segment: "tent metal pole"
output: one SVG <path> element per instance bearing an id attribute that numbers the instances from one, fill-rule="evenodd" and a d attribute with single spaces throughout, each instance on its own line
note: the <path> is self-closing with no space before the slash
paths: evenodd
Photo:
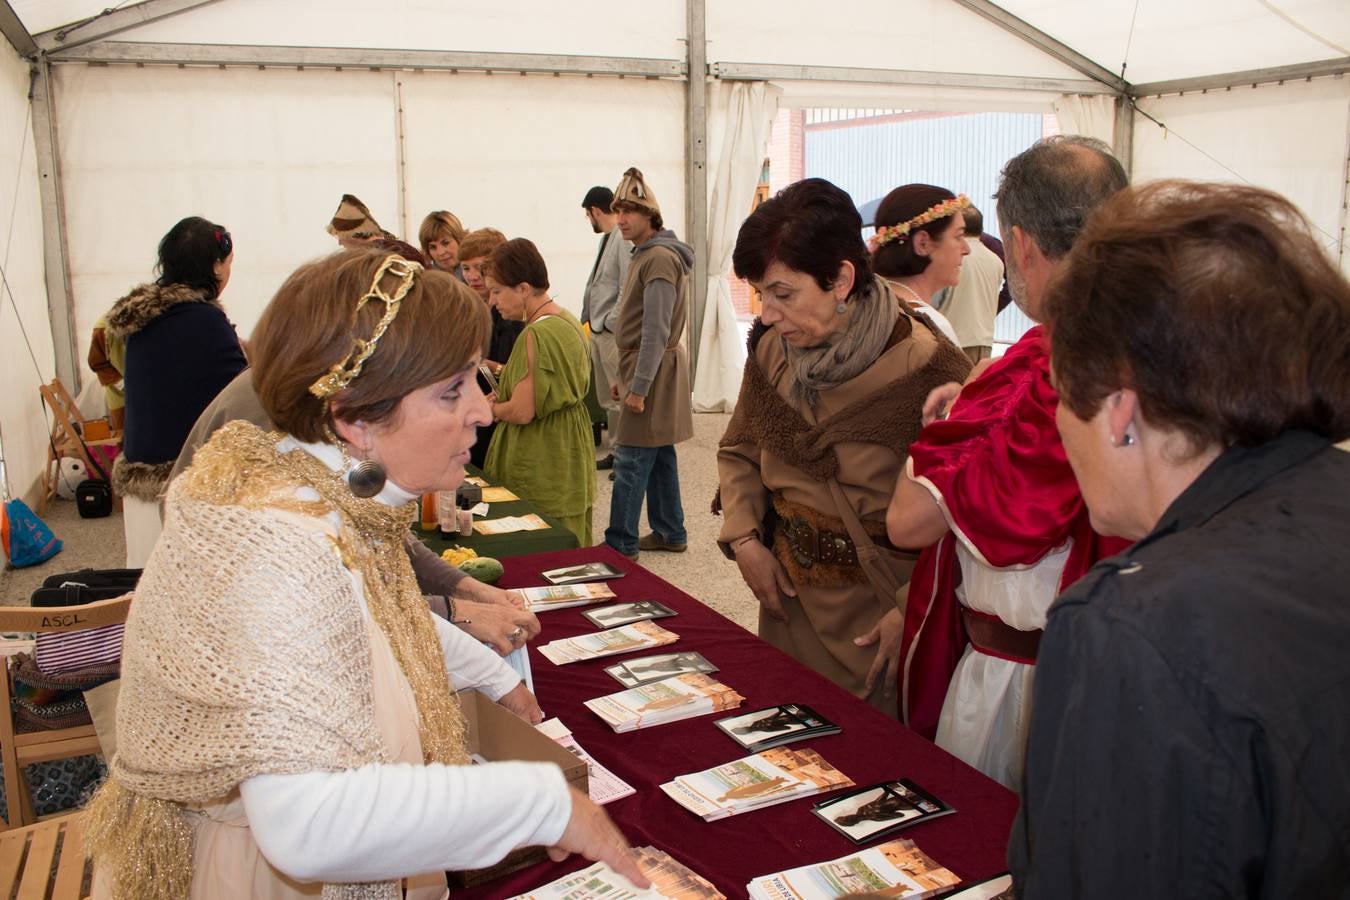
<path id="1" fill-rule="evenodd" d="M 61 179 L 59 149 L 50 62 L 42 55 L 35 64 L 30 98 L 43 225 L 43 241 L 48 311 L 52 335 L 56 374 L 74 394 L 78 394 L 81 384 L 80 367 L 77 363 L 76 342 L 65 225 L 65 210 Z"/>
<path id="2" fill-rule="evenodd" d="M 1134 106 L 1132 98 L 1125 95 L 1118 95 L 1115 102 L 1115 118 L 1113 136 L 1113 153 L 1123 166 L 1128 177 L 1132 175 L 1132 161 L 1134 137 Z"/>
<path id="3" fill-rule="evenodd" d="M 35 39 L 42 50 L 49 52 L 71 48 L 101 40 L 110 35 L 215 2 L 217 0 L 145 0 L 88 20 L 86 24 L 70 23 L 38 34 Z"/>
<path id="4" fill-rule="evenodd" d="M 710 75 L 721 80 L 778 81 L 804 81 L 870 84 L 910 85 L 1039 92 L 1060 94 L 1115 95 L 1119 92 L 1099 82 L 1085 79 L 1065 79 L 910 70 L 757 63 L 717 62 L 710 65 Z"/>
<path id="5" fill-rule="evenodd" d="M 8 0 L 0 0 L 0 31 L 14 48 L 20 56 L 26 59 L 33 59 L 38 55 L 39 48 L 33 36 L 29 33 L 19 17 L 14 11 Z"/>
<path id="6" fill-rule="evenodd" d="M 318 47 L 267 46 L 101 41 L 49 54 L 53 62 L 81 62 L 219 66 L 343 68 L 511 72 L 681 79 L 685 74 L 684 60 L 545 54 Z"/>
<path id="7" fill-rule="evenodd" d="M 687 54 L 686 191 L 687 242 L 695 249 L 687 324 L 687 345 L 689 352 L 691 387 L 697 370 L 707 288 L 708 211 L 707 206 L 707 83 L 705 0 L 687 0 Z"/>
<path id="8" fill-rule="evenodd" d="M 1129 87 L 1129 93 L 1135 97 L 1154 96 L 1164 94 L 1175 94 L 1243 87 L 1276 82 L 1301 80 L 1319 77 L 1339 76 L 1350 71 L 1350 56 L 1306 63 L 1262 69 L 1247 70 L 1222 74 L 1136 84 Z"/>

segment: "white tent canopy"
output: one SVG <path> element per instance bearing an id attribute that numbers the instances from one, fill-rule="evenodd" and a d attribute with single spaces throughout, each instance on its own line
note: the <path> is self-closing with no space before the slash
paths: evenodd
<path id="1" fill-rule="evenodd" d="M 47 438 L 36 386 L 54 375 L 78 383 L 93 321 L 133 284 L 149 279 L 158 237 L 183 215 L 200 214 L 230 227 L 238 253 L 225 304 L 245 337 L 284 276 L 302 261 L 333 249 L 323 227 L 343 192 L 361 196 L 385 227 L 411 239 L 427 210 L 450 208 L 470 227 L 489 225 L 540 244 L 559 301 L 576 311 L 596 243 L 579 210 L 581 197 L 592 184 L 615 184 L 626 166 L 639 165 L 663 203 L 664 218 L 699 252 L 691 341 L 696 409 L 730 409 L 744 356 L 723 274 L 757 179 L 769 123 L 778 107 L 1055 111 L 1064 130 L 1094 134 L 1112 142 L 1139 180 L 1168 176 L 1247 181 L 1280 191 L 1298 203 L 1346 266 L 1345 211 L 1350 102 L 1350 5 L 1341 0 L 1105 0 L 1092 4 L 1051 0 L 850 0 L 830 7 L 777 0 L 579 0 L 575 3 L 393 0 L 377 6 L 350 0 L 146 0 L 102 14 L 107 0 L 0 0 L 0 24 L 14 51 L 0 47 L 0 202 L 5 280 L 0 305 L 0 369 L 9 388 L 0 399 L 0 432 L 10 490 L 33 497 Z"/>

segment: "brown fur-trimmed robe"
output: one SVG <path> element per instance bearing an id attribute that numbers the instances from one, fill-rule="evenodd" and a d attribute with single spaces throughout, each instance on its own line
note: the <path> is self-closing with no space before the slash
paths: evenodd
<path id="1" fill-rule="evenodd" d="M 748 359 L 735 413 L 719 446 L 719 494 L 724 520 L 719 539 L 724 544 L 751 533 L 760 533 L 774 494 L 798 511 L 808 507 L 813 525 L 846 534 L 827 482 L 833 476 L 869 533 L 884 535 L 885 513 L 910 443 L 920 430 L 922 405 L 930 390 L 944 383 L 963 380 L 971 365 L 964 355 L 920 319 L 907 315 L 903 310 L 884 352 L 870 368 L 844 384 L 820 393 L 815 411 L 793 399 L 787 360 L 779 340 L 759 321 L 750 334 Z M 760 613 L 759 636 L 895 718 L 895 698 L 885 699 L 881 683 L 869 695 L 862 687 L 876 654 L 875 646 L 858 648 L 852 640 L 870 630 L 887 610 L 869 582 L 843 567 L 816 567 L 802 571 L 780 550 L 799 596 L 785 599 L 786 624 Z M 888 555 L 900 583 L 907 582 L 916 554 L 893 552 Z"/>

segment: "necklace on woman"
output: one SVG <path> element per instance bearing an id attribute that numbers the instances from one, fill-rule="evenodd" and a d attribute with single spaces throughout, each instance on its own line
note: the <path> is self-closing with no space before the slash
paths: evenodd
<path id="1" fill-rule="evenodd" d="M 541 303 L 532 314 L 527 311 L 527 318 L 525 322 L 526 325 L 531 324 L 550 303 L 552 302 L 550 298 Z"/>
<path id="2" fill-rule="evenodd" d="M 908 293 L 916 302 L 926 305 L 925 301 L 910 287 L 902 282 L 893 280 L 887 279 L 887 283 L 893 286 L 901 289 Z"/>

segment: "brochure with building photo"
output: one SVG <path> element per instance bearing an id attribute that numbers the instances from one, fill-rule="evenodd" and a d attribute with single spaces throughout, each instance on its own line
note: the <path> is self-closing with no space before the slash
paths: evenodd
<path id="1" fill-rule="evenodd" d="M 687 652 L 661 654 L 633 659 L 607 667 L 604 671 L 626 688 L 635 687 L 664 679 L 676 674 L 695 673 L 713 673 L 719 670 L 698 652 Z"/>
<path id="2" fill-rule="evenodd" d="M 736 708 L 745 699 L 733 689 L 704 674 L 684 674 L 587 701 L 584 705 L 620 733 Z"/>
<path id="3" fill-rule="evenodd" d="M 626 573 L 606 562 L 596 561 L 542 571 L 541 576 L 552 584 L 556 585 L 607 580 L 624 577 Z"/>
<path id="4" fill-rule="evenodd" d="M 920 898 L 943 896 L 948 889 L 960 883 L 958 876 L 939 864 L 908 840 L 895 840 L 845 857 L 756 878 L 746 887 L 751 900 L 832 900 L 847 894 L 877 894 L 889 897 Z"/>
<path id="5" fill-rule="evenodd" d="M 678 614 L 655 600 L 640 601 L 615 604 L 585 611 L 581 615 L 597 626 L 603 628 L 608 628 L 640 621 L 674 616 Z"/>
<path id="6" fill-rule="evenodd" d="M 615 597 L 614 591 L 604 584 L 576 584 L 564 586 L 548 586 L 513 589 L 507 592 L 522 600 L 526 609 L 536 613 L 597 603 Z"/>
<path id="7" fill-rule="evenodd" d="M 815 804 L 812 811 L 837 830 L 856 843 L 866 843 L 927 820 L 953 813 L 954 809 L 908 779 L 899 779 L 856 790 Z"/>
<path id="8" fill-rule="evenodd" d="M 652 881 L 652 888 L 638 889 L 604 863 L 597 863 L 516 897 L 511 900 L 661 900 L 725 900 L 725 896 L 708 881 L 664 852 L 647 845 L 634 850 L 639 868 Z"/>
<path id="9" fill-rule="evenodd" d="M 639 622 L 634 624 L 566 639 L 557 640 L 537 648 L 542 655 L 557 665 L 561 665 L 670 644 L 678 640 L 678 635 L 652 622 Z"/>
<path id="10" fill-rule="evenodd" d="M 707 821 L 711 821 L 834 789 L 853 786 L 854 782 L 812 750 L 776 748 L 700 772 L 679 776 L 673 781 L 660 785 L 661 789 L 679 804 Z"/>
<path id="11" fill-rule="evenodd" d="M 583 748 L 578 744 L 569 729 L 558 718 L 551 718 L 535 726 L 537 730 L 554 741 L 586 763 L 588 770 L 588 792 L 591 800 L 598 804 L 603 805 L 634 794 L 636 790 L 598 762 Z"/>
<path id="12" fill-rule="evenodd" d="M 714 724 L 746 750 L 756 752 L 790 743 L 840 733 L 840 727 L 804 704 L 785 704 L 718 720 Z"/>

